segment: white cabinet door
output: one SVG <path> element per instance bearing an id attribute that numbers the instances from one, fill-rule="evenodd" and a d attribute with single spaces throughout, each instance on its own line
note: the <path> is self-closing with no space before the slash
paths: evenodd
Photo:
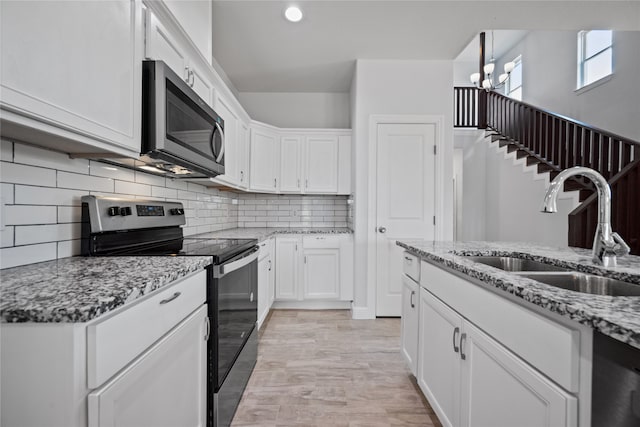
<path id="1" fill-rule="evenodd" d="M 240 121 L 238 124 L 237 151 L 237 169 L 239 174 L 238 185 L 243 188 L 248 188 L 249 184 L 249 141 L 250 135 L 249 126 L 245 123 Z"/>
<path id="2" fill-rule="evenodd" d="M 258 191 L 275 192 L 278 190 L 279 158 L 279 145 L 277 136 L 273 133 L 259 129 L 251 129 L 251 135 L 250 148 L 251 152 L 250 159 L 250 189 Z"/>
<path id="3" fill-rule="evenodd" d="M 90 427 L 138 427 L 142 426 L 165 427 L 183 426 L 188 427 L 204 427 L 206 423 L 206 330 L 207 308 L 202 306 L 103 386 L 88 395 L 88 418 Z"/>
<path id="4" fill-rule="evenodd" d="M 305 174 L 304 193 L 318 193 L 333 194 L 337 193 L 338 187 L 338 136 L 307 136 L 305 144 Z"/>
<path id="5" fill-rule="evenodd" d="M 275 263 L 276 255 L 275 240 L 274 238 L 270 238 L 267 245 L 269 248 L 270 254 L 268 272 L 269 270 L 269 307 L 272 307 L 275 297 L 275 286 L 276 274 Z"/>
<path id="6" fill-rule="evenodd" d="M 280 300 L 299 300 L 299 295 L 298 289 L 300 260 L 299 251 L 301 248 L 301 240 L 297 237 L 276 237 L 276 269 L 275 292 L 275 299 Z"/>
<path id="7" fill-rule="evenodd" d="M 420 291 L 419 324 L 419 349 L 417 375 L 418 384 L 429 401 L 444 427 L 459 426 L 460 380 L 460 371 L 459 342 L 462 325 L 462 318 L 456 313 L 422 287 Z"/>
<path id="8" fill-rule="evenodd" d="M 547 379 L 527 364 L 470 323 L 465 322 L 460 346 L 465 358 L 462 362 L 461 426 L 472 427 L 476 426 L 509 427 L 513 426 L 530 427 L 573 426 L 577 425 L 577 400 Z"/>
<path id="9" fill-rule="evenodd" d="M 298 136 L 288 136 L 280 138 L 280 192 L 285 193 L 300 193 L 302 189 L 301 185 L 302 173 L 302 137 Z"/>
<path id="10" fill-rule="evenodd" d="M 214 108 L 217 113 L 224 121 L 224 130 L 225 138 L 224 142 L 225 150 L 224 160 L 225 164 L 225 172 L 222 178 L 231 183 L 235 184 L 239 181 L 238 160 L 238 134 L 237 130 L 238 116 L 226 100 L 219 96 L 216 99 Z"/>
<path id="11" fill-rule="evenodd" d="M 0 51 L 0 81 L 2 93 L 3 134 L 7 131 L 9 122 L 74 139 L 104 151 L 110 147 L 115 152 L 133 155 L 140 150 L 141 97 L 143 41 L 141 2 L 132 0 L 102 2 L 54 2 L 0 1 L 0 37 L 2 44 Z M 85 147 L 84 152 L 96 151 Z M 42 145 L 57 143 L 44 141 Z"/>
<path id="12" fill-rule="evenodd" d="M 145 57 L 149 59 L 161 60 L 167 64 L 176 74 L 180 76 L 187 82 L 189 78 L 189 75 L 187 66 L 188 62 L 184 52 L 173 35 L 167 30 L 153 13 L 147 9 L 146 14 L 146 29 L 145 52 Z"/>
<path id="13" fill-rule="evenodd" d="M 340 249 L 304 249 L 304 290 L 303 295 L 304 299 L 338 299 L 340 296 Z"/>
<path id="14" fill-rule="evenodd" d="M 161 60 L 167 64 L 177 75 L 183 78 L 196 93 L 201 98 L 209 105 L 212 106 L 213 85 L 203 69 L 202 69 L 190 58 L 185 54 L 185 50 L 171 33 L 166 28 L 151 11 L 147 9 L 146 16 L 146 28 L 145 57 L 150 59 Z"/>
<path id="15" fill-rule="evenodd" d="M 271 256 L 267 255 L 259 260 L 258 265 L 258 328 L 261 327 L 268 314 L 270 306 L 269 286 L 270 284 L 270 272 Z"/>
<path id="16" fill-rule="evenodd" d="M 403 279 L 402 304 L 401 327 L 401 352 L 412 374 L 417 376 L 418 345 L 419 339 L 418 329 L 419 323 L 419 285 L 411 279 L 405 275 Z"/>

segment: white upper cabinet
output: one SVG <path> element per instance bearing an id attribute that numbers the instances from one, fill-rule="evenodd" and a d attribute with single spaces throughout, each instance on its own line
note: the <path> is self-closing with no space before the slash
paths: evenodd
<path id="1" fill-rule="evenodd" d="M 274 192 L 278 191 L 279 159 L 279 143 L 277 134 L 268 130 L 260 128 L 251 128 L 250 155 L 250 189 L 255 191 Z"/>
<path id="2" fill-rule="evenodd" d="M 212 1 L 206 1 L 162 0 L 166 5 L 202 56 L 206 59 L 208 63 L 212 63 Z"/>
<path id="3" fill-rule="evenodd" d="M 338 136 L 307 136 L 305 143 L 305 172 L 304 193 L 334 194 L 338 192 Z"/>
<path id="4" fill-rule="evenodd" d="M 207 76 L 205 71 L 199 64 L 197 60 L 190 58 L 185 47 L 179 42 L 177 37 L 167 29 L 151 11 L 147 9 L 146 16 L 146 34 L 145 57 L 149 59 L 162 60 L 178 75 L 182 77 L 185 81 L 207 104 L 212 105 L 213 85 Z"/>
<path id="5" fill-rule="evenodd" d="M 300 193 L 302 189 L 301 185 L 302 175 L 302 162 L 303 138 L 300 136 L 286 136 L 281 138 L 280 143 L 280 192 L 285 193 Z"/>
<path id="6" fill-rule="evenodd" d="M 248 124 L 242 121 L 240 121 L 238 125 L 237 152 L 237 164 L 239 176 L 238 183 L 239 186 L 244 189 L 248 188 L 249 184 L 249 154 L 250 150 L 249 146 L 250 142 L 250 129 Z"/>
<path id="7" fill-rule="evenodd" d="M 10 137 L 21 138 L 62 151 L 80 153 L 102 153 L 111 152 L 123 155 L 138 155 L 140 150 L 141 94 L 143 43 L 141 2 L 133 0 L 121 0 L 105 2 L 48 2 L 0 1 L 0 10 L 2 47 L 0 51 L 1 81 L 2 135 Z"/>

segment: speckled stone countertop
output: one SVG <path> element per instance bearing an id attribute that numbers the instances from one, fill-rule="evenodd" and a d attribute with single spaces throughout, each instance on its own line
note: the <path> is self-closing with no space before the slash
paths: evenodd
<path id="1" fill-rule="evenodd" d="M 257 239 L 261 241 L 278 234 L 351 234 L 354 232 L 348 228 L 329 228 L 319 227 L 317 228 L 235 228 L 190 236 L 187 237 L 199 237 L 214 238 Z"/>
<path id="2" fill-rule="evenodd" d="M 536 244 L 505 242 L 438 242 L 419 240 L 403 240 L 396 243 L 415 255 L 432 262 L 450 268 L 531 303 L 595 329 L 604 334 L 640 349 L 640 297 L 604 296 L 570 291 L 555 287 L 467 259 L 462 255 L 489 256 L 514 256 L 552 264 L 586 273 L 610 277 L 640 285 L 640 256 L 618 257 L 618 267 L 608 268 L 594 265 L 591 259 L 591 250 L 575 248 L 556 248 L 544 247 Z"/>
<path id="3" fill-rule="evenodd" d="M 65 323 L 86 322 L 162 287 L 193 272 L 200 270 L 212 263 L 212 257 L 202 256 L 174 257 L 158 256 L 154 257 L 74 257 L 0 270 L 0 323 L 12 322 Z"/>

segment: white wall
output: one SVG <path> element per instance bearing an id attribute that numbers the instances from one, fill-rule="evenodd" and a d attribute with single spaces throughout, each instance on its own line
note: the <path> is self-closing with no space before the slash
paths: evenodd
<path id="1" fill-rule="evenodd" d="M 521 42 L 497 60 L 497 70 L 503 70 L 503 64 L 521 54 L 523 66 L 523 101 L 528 103 L 578 120 L 594 126 L 640 142 L 640 86 L 637 79 L 640 74 L 640 31 L 614 31 L 614 74 L 610 80 L 587 91 L 576 92 L 577 56 L 577 31 L 531 31 Z"/>
<path id="2" fill-rule="evenodd" d="M 540 210 L 549 180 L 549 174 L 537 174 L 535 166 L 526 167 L 524 158 L 516 160 L 515 153 L 506 154 L 506 147 L 499 149 L 497 142 L 491 143 L 479 132 L 474 139 L 470 134 L 461 137 L 456 131 L 456 145 L 464 145 L 463 206 L 461 234 L 459 240 L 511 241 L 532 242 L 554 247 L 566 247 L 568 239 L 568 215 L 578 204 L 577 192 L 566 193 L 560 192 L 558 200 L 558 212 L 554 214 L 543 214 Z"/>
<path id="3" fill-rule="evenodd" d="M 369 180 L 369 147 L 370 143 L 369 126 L 370 116 L 383 114 L 390 115 L 440 115 L 444 117 L 443 136 L 443 152 L 439 153 L 444 159 L 445 169 L 441 172 L 445 188 L 449 188 L 452 181 L 453 133 L 453 99 L 452 95 L 453 77 L 453 63 L 449 61 L 358 60 L 352 87 L 353 112 L 352 123 L 354 132 L 353 136 L 355 151 L 354 163 L 355 173 L 354 187 L 355 191 L 354 228 L 356 252 L 355 269 L 354 317 L 375 317 L 375 302 L 373 291 L 375 284 L 375 240 L 370 238 L 369 231 L 375 227 L 375 212 L 369 209 L 369 190 L 376 180 Z M 446 191 L 441 196 L 445 212 L 444 217 L 438 220 L 445 239 L 451 239 L 453 227 L 452 209 L 453 204 L 451 191 Z"/>
<path id="4" fill-rule="evenodd" d="M 260 92 L 241 92 L 238 99 L 252 119 L 278 127 L 289 128 L 350 128 L 350 93 L 282 93 Z"/>

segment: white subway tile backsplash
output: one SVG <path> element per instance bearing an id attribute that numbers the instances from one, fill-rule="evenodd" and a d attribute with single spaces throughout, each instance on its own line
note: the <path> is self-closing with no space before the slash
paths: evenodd
<path id="1" fill-rule="evenodd" d="M 21 205 L 7 205 L 5 208 L 5 224 L 10 225 L 48 224 L 55 224 L 57 221 L 56 206 L 43 206 Z"/>
<path id="2" fill-rule="evenodd" d="M 97 161 L 91 160 L 89 166 L 90 175 L 95 176 L 110 178 L 118 180 L 134 182 L 134 171 L 123 167 L 116 166 L 109 164 Z"/>
<path id="3" fill-rule="evenodd" d="M 0 184 L 0 196 L 1 197 L 5 204 L 13 204 L 14 202 L 14 185 L 12 184 L 7 184 L 4 183 Z"/>
<path id="4" fill-rule="evenodd" d="M 0 140 L 0 160 L 9 162 L 13 161 L 13 143 L 7 140 L 2 139 L 4 140 Z"/>
<path id="5" fill-rule="evenodd" d="M 44 244 L 21 246 L 0 249 L 0 268 L 6 268 L 33 263 L 56 259 L 57 255 L 57 243 L 48 243 Z"/>
<path id="6" fill-rule="evenodd" d="M 116 180 L 115 183 L 115 192 L 124 194 L 129 195 L 151 196 L 151 186 L 144 184 L 121 181 Z"/>
<path id="7" fill-rule="evenodd" d="M 80 207 L 76 207 L 58 206 L 57 209 L 57 223 L 76 223 L 81 222 L 82 213 L 82 209 Z"/>
<path id="8" fill-rule="evenodd" d="M 2 230 L 0 232 L 0 247 L 4 248 L 5 247 L 10 247 L 14 246 L 14 227 L 12 226 L 7 226 Z"/>
<path id="9" fill-rule="evenodd" d="M 89 160 L 85 159 L 72 159 L 66 154 L 61 153 L 33 146 L 22 144 L 15 144 L 14 151 L 14 162 L 24 164 L 46 168 L 78 173 L 87 174 L 89 166 Z"/>
<path id="10" fill-rule="evenodd" d="M 136 170 L 135 175 L 135 182 L 138 183 L 150 185 L 160 186 L 164 187 L 166 184 L 166 178 L 164 177 L 148 174 Z"/>
<path id="11" fill-rule="evenodd" d="M 151 191 L 151 195 L 154 197 L 161 197 L 170 200 L 174 200 L 178 198 L 177 191 L 176 189 L 166 188 L 167 187 L 152 186 Z"/>
<path id="12" fill-rule="evenodd" d="M 181 190 L 188 190 L 188 186 L 186 181 L 183 181 L 179 179 L 171 178 L 166 178 L 166 187 Z"/>
<path id="13" fill-rule="evenodd" d="M 19 164 L 4 162 L 0 165 L 0 181 L 7 183 L 17 183 L 30 185 L 55 186 L 56 182 L 56 171 L 54 170 Z"/>
<path id="14" fill-rule="evenodd" d="M 62 188 L 94 191 L 107 192 L 114 192 L 114 179 L 95 176 L 90 176 L 85 174 L 81 174 L 58 171 L 57 174 L 57 187 Z"/>
<path id="15" fill-rule="evenodd" d="M 77 239 L 73 240 L 62 241 L 57 243 L 57 257 L 62 258 L 80 255 L 81 253 L 81 240 Z"/>
<path id="16" fill-rule="evenodd" d="M 15 226 L 15 245 L 27 245 L 39 243 L 54 242 L 75 239 L 80 239 L 80 226 L 79 222 L 74 224 L 35 225 L 25 226 Z"/>
<path id="17" fill-rule="evenodd" d="M 88 191 L 72 190 L 42 187 L 19 185 L 15 185 L 15 204 L 43 205 L 81 206 L 81 196 L 90 194 Z"/>

